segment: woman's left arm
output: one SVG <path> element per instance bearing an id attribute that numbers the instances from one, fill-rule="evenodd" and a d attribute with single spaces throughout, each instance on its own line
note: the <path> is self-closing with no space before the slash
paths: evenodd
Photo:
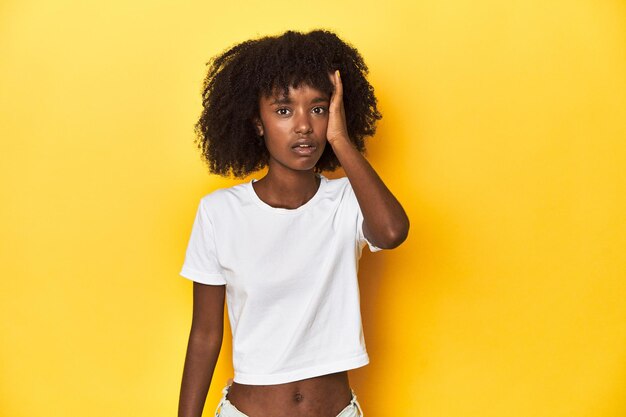
<path id="1" fill-rule="evenodd" d="M 373 168 L 361 153 L 357 150 L 348 137 L 345 119 L 345 112 L 343 104 L 343 91 L 339 71 L 335 71 L 330 77 L 335 89 L 330 101 L 329 118 L 327 133 L 327 139 L 345 172 L 353 189 L 360 207 L 363 214 L 363 233 L 366 239 L 378 248 L 389 249 L 397 247 L 407 238 L 409 227 L 409 219 L 400 203 L 389 190 Z"/>

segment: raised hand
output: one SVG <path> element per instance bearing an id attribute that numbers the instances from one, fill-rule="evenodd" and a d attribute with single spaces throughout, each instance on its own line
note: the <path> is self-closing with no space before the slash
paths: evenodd
<path id="1" fill-rule="evenodd" d="M 345 140 L 349 142 L 349 138 L 346 125 L 345 111 L 343 103 L 343 89 L 339 71 L 338 69 L 333 73 L 329 73 L 329 77 L 334 87 L 334 91 L 331 96 L 329 108 L 329 117 L 326 136 L 329 143 L 332 145 L 338 140 Z"/>
<path id="2" fill-rule="evenodd" d="M 339 71 L 332 74 L 328 74 L 335 89 L 330 99 L 327 132 L 327 140 L 331 144 L 333 151 L 350 182 L 364 217 L 362 228 L 363 235 L 367 241 L 379 248 L 387 249 L 396 247 L 404 241 L 408 235 L 409 221 L 403 208 L 395 197 L 389 190 L 374 169 L 348 136 L 343 101 L 343 91 Z"/>

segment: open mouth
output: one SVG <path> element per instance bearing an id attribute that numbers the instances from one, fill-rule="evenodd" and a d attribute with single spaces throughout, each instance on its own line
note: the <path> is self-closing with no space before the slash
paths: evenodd
<path id="1" fill-rule="evenodd" d="M 311 155 L 316 149 L 316 147 L 312 145 L 297 145 L 293 147 L 292 148 L 293 151 L 300 155 Z"/>

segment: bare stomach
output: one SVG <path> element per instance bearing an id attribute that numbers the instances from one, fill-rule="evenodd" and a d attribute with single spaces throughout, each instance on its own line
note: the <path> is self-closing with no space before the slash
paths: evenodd
<path id="1" fill-rule="evenodd" d="M 352 397 L 347 371 L 340 372 L 278 385 L 246 385 L 233 382 L 228 392 L 227 399 L 240 411 L 250 417 L 335 417 L 349 404 Z"/>

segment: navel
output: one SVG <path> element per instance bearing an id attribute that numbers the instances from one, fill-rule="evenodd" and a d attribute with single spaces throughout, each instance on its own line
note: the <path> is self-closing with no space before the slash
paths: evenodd
<path id="1" fill-rule="evenodd" d="M 302 402 L 304 398 L 304 397 L 300 392 L 296 392 L 294 395 L 295 402 L 298 403 Z"/>

